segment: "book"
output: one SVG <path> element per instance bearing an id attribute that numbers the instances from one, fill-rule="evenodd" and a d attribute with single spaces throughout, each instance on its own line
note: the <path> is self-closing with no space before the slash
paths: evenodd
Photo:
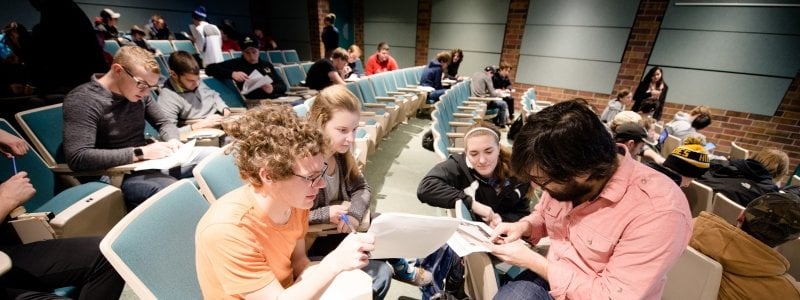
<path id="1" fill-rule="evenodd" d="M 193 160 L 200 152 L 194 150 L 196 141 L 197 140 L 193 139 L 185 143 L 176 151 L 171 155 L 163 158 L 144 161 L 136 164 L 134 171 L 153 169 L 169 169 L 176 166 L 180 166 Z"/>
<path id="2" fill-rule="evenodd" d="M 242 94 L 248 94 L 256 89 L 260 88 L 266 84 L 270 84 L 273 82 L 271 77 L 262 75 L 258 70 L 253 70 L 253 72 L 249 75 L 247 80 L 244 83 L 242 89 Z"/>

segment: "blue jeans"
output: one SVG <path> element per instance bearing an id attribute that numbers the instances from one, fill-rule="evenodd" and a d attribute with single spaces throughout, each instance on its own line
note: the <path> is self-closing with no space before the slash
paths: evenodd
<path id="1" fill-rule="evenodd" d="M 372 287 L 373 293 L 373 299 L 377 299 L 381 300 L 384 299 L 390 287 L 393 272 L 392 267 L 383 260 L 369 260 L 368 265 L 361 269 L 373 278 L 373 283 Z"/>
<path id="2" fill-rule="evenodd" d="M 434 103 L 438 102 L 440 98 L 447 90 L 445 89 L 437 89 L 439 90 L 434 90 L 434 91 L 428 94 L 428 103 Z"/>
<path id="3" fill-rule="evenodd" d="M 535 273 L 529 270 L 526 270 L 513 279 L 509 280 L 502 284 L 494 298 L 499 300 L 508 299 L 529 299 L 533 300 L 546 299 L 554 299 L 549 293 L 550 288 L 548 282 Z"/>
<path id="4" fill-rule="evenodd" d="M 508 118 L 508 106 L 506 102 L 502 101 L 492 101 L 492 103 L 498 110 L 496 125 L 501 126 L 501 127 L 506 125 Z"/>
<path id="5" fill-rule="evenodd" d="M 182 166 L 173 168 L 168 170 L 145 170 L 134 172 L 125 176 L 123 180 L 121 188 L 124 200 L 129 211 L 133 209 L 153 195 L 180 179 L 193 177 L 192 170 L 201 160 L 218 149 L 217 147 L 194 147 L 198 154 L 192 160 Z"/>

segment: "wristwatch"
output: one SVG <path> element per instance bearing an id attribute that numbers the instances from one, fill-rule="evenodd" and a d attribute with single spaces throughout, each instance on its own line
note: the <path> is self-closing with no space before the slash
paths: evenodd
<path id="1" fill-rule="evenodd" d="M 144 153 L 143 155 L 143 150 L 141 148 L 137 147 L 138 148 L 134 148 L 134 156 L 138 159 L 143 159 Z"/>

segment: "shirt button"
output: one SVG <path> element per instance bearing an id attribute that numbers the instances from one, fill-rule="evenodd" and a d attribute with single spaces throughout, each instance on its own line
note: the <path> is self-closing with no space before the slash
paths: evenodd
<path id="1" fill-rule="evenodd" d="M 587 241 L 588 245 L 592 245 L 592 240 L 589 240 Z"/>
<path id="2" fill-rule="evenodd" d="M 547 211 L 550 211 L 552 209 L 549 207 L 547 207 Z"/>
<path id="3" fill-rule="evenodd" d="M 620 288 L 618 288 L 617 292 L 620 293 L 622 292 L 622 289 Z"/>
<path id="4" fill-rule="evenodd" d="M 643 178 L 642 178 L 640 182 L 642 183 L 640 184 L 646 184 L 647 183 L 647 179 Z"/>

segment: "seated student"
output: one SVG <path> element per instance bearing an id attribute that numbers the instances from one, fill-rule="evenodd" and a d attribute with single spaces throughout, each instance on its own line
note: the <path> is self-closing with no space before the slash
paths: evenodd
<path id="1" fill-rule="evenodd" d="M 712 188 L 715 193 L 719 192 L 743 206 L 747 206 L 749 202 L 761 195 L 771 192 L 777 192 L 779 188 L 778 184 L 783 183 L 789 168 L 789 158 L 786 153 L 774 148 L 767 148 L 753 154 L 752 158 L 727 161 L 723 160 L 713 160 L 709 172 L 697 180 Z"/>
<path id="2" fill-rule="evenodd" d="M 159 105 L 166 114 L 170 121 L 178 125 L 180 133 L 187 133 L 193 130 L 204 128 L 212 128 L 219 127 L 224 116 L 230 115 L 231 111 L 222 99 L 218 93 L 203 83 L 199 76 L 200 70 L 199 65 L 192 55 L 184 51 L 175 51 L 170 57 L 168 62 L 170 70 L 170 80 L 167 81 L 158 98 Z M 198 120 L 191 124 L 186 124 L 186 120 Z"/>
<path id="3" fill-rule="evenodd" d="M 677 112 L 671 121 L 664 125 L 664 129 L 670 134 L 679 138 L 682 140 L 687 136 L 707 127 L 711 124 L 712 120 L 710 111 L 707 106 L 697 106 L 688 113 L 684 112 Z"/>
<path id="4" fill-rule="evenodd" d="M 434 166 L 422 180 L 418 186 L 417 195 L 420 201 L 433 206 L 453 209 L 455 204 L 456 200 L 462 200 L 475 217 L 493 226 L 501 222 L 515 222 L 530 213 L 529 201 L 526 197 L 530 184 L 517 180 L 510 171 L 509 161 L 510 157 L 510 150 L 500 144 L 500 135 L 496 127 L 481 122 L 473 125 L 464 137 L 465 150 L 462 154 L 450 155 L 448 159 Z"/>
<path id="5" fill-rule="evenodd" d="M 632 157 L 641 156 L 645 152 L 645 148 L 649 145 L 655 145 L 656 142 L 641 123 L 629 122 L 616 127 L 613 133 L 614 140 L 618 144 L 623 144 L 628 150 Z"/>
<path id="6" fill-rule="evenodd" d="M 348 235 L 339 246 L 321 260 L 314 270 L 305 271 L 310 261 L 306 255 L 305 238 L 308 228 L 309 210 L 327 183 L 322 179 L 327 168 L 324 158 L 325 141 L 321 132 L 314 126 L 298 119 L 290 107 L 285 105 L 274 105 L 248 111 L 243 117 L 226 125 L 224 130 L 235 139 L 232 150 L 235 156 L 235 162 L 246 185 L 227 194 L 213 204 L 198 224 L 196 232 L 196 264 L 199 283 L 205 299 L 317 299 L 337 275 L 344 271 L 362 268 L 368 264 L 368 251 L 374 250 L 374 238 L 370 233 Z"/>
<path id="7" fill-rule="evenodd" d="M 93 76 L 90 81 L 73 89 L 65 98 L 63 103 L 64 135 L 63 145 L 66 161 L 71 169 L 77 171 L 94 171 L 145 160 L 162 158 L 170 155 L 181 146 L 178 129 L 150 96 L 151 90 L 157 88 L 160 71 L 153 55 L 140 47 L 126 46 L 120 48 L 114 58 L 114 62 L 107 73 Z M 194 165 L 213 149 L 196 149 L 203 152 L 182 167 L 171 170 L 145 170 L 133 172 L 124 176 L 121 188 L 126 204 L 130 210 L 157 192 L 181 178 L 192 177 L 191 172 Z M 144 133 L 146 120 L 159 131 L 161 139 L 168 142 L 158 142 L 147 144 Z"/>
<path id="8" fill-rule="evenodd" d="M 510 96 L 510 92 L 511 94 L 513 88 L 512 83 L 509 78 L 509 74 L 511 70 L 512 66 L 506 62 L 501 62 L 499 67 L 495 67 L 495 71 L 492 77 L 493 86 L 497 89 L 502 90 L 502 92 L 507 93 L 509 96 L 504 96 L 502 100 L 506 102 L 509 112 L 508 119 L 513 120 L 514 118 L 514 113 L 515 109 L 514 98 Z"/>
<path id="9" fill-rule="evenodd" d="M 646 165 L 666 175 L 681 187 L 688 187 L 694 179 L 700 178 L 709 168 L 709 157 L 707 152 L 702 145 L 702 137 L 698 136 L 689 136 L 684 140 L 684 144 L 675 148 L 662 164 L 651 162 L 647 163 Z"/>
<path id="10" fill-rule="evenodd" d="M 718 299 L 800 299 L 800 285 L 791 275 L 787 274 L 789 265 L 784 257 L 773 248 L 790 241 L 800 238 L 800 196 L 786 193 L 768 193 L 753 200 L 738 217 L 738 226 L 734 226 L 716 215 L 702 211 L 694 223 L 690 246 L 720 263 L 723 269 L 723 277 L 719 289 Z"/>
<path id="11" fill-rule="evenodd" d="M 328 167 L 327 172 L 322 176 L 327 185 L 318 193 L 309 215 L 309 224 L 335 224 L 339 233 L 316 238 L 308 251 L 308 256 L 312 258 L 325 256 L 338 246 L 351 230 L 341 218 L 346 217 L 353 228 L 357 228 L 365 215 L 369 210 L 371 194 L 370 188 L 359 169 L 350 150 L 359 122 L 360 102 L 345 86 L 335 85 L 321 90 L 308 114 L 308 121 L 317 125 L 329 143 L 323 155 Z M 373 299 L 383 299 L 388 291 L 392 276 L 392 268 L 382 260 L 372 260 L 364 270 L 373 277 Z M 411 267 L 404 259 L 389 259 L 390 264 L 394 267 L 394 274 L 399 280 L 422 286 L 430 281 L 430 276 L 421 269 Z"/>
<path id="12" fill-rule="evenodd" d="M 52 293 L 55 288 L 74 286 L 76 290 L 74 299 L 119 299 L 125 283 L 99 250 L 100 237 L 61 238 L 20 245 L 16 236 L 5 236 L 14 232 L 9 223 L 3 222 L 0 226 L 0 232 L 4 233 L 0 242 L 0 250 L 11 259 L 12 268 L 0 276 L 0 293 L 3 299 L 62 299 Z M 36 192 L 25 171 L 21 171 L 9 178 L 3 178 L 0 187 L 0 220 L 4 220 L 15 209 L 30 199 Z M 4 157 L 21 156 L 29 150 L 26 143 L 20 138 L 0 130 L 0 151 Z"/>
<path id="13" fill-rule="evenodd" d="M 233 79 L 241 90 L 247 80 L 254 70 L 257 70 L 261 75 L 271 77 L 272 83 L 267 83 L 246 94 L 244 98 L 251 99 L 274 99 L 285 95 L 287 89 L 284 82 L 270 62 L 260 59 L 257 43 L 250 36 L 243 38 L 240 44 L 242 51 L 242 57 L 214 64 L 208 65 L 205 70 L 207 75 L 220 79 Z"/>
<path id="14" fill-rule="evenodd" d="M 658 100 L 656 99 L 650 98 L 642 101 L 641 104 L 635 112 L 639 114 L 642 118 L 643 119 L 648 118 L 652 118 L 658 107 Z"/>
<path id="15" fill-rule="evenodd" d="M 366 75 L 371 75 L 383 72 L 393 71 L 398 69 L 397 63 L 393 57 L 389 54 L 389 47 L 388 43 L 384 42 L 380 42 L 377 46 L 376 52 L 367 59 L 365 69 Z"/>
<path id="16" fill-rule="evenodd" d="M 341 48 L 337 48 L 332 51 L 330 58 L 324 58 L 319 60 L 312 65 L 307 73 L 306 80 L 306 86 L 315 90 L 321 90 L 333 84 L 345 84 L 344 80 L 341 76 L 341 72 L 344 70 L 348 63 L 349 57 L 348 52 Z"/>
<path id="17" fill-rule="evenodd" d="M 437 54 L 435 59 L 430 61 L 423 71 L 420 81 L 420 85 L 432 88 L 435 90 L 428 94 L 428 103 L 434 103 L 438 101 L 441 96 L 445 93 L 445 89 L 441 83 L 443 74 L 443 71 L 451 61 L 451 54 L 447 51 L 442 51 Z"/>
<path id="18" fill-rule="evenodd" d="M 346 79 L 355 74 L 357 77 L 361 77 L 365 76 L 365 71 L 361 63 L 360 57 L 362 53 L 361 48 L 354 44 L 347 49 L 348 55 L 348 63 L 345 67 L 343 71 L 344 75 L 342 78 Z"/>
<path id="19" fill-rule="evenodd" d="M 630 105 L 632 100 L 632 95 L 629 90 L 623 89 L 617 93 L 617 97 L 609 101 L 608 104 L 601 114 L 600 119 L 605 123 L 610 123 L 618 113 L 624 111 L 626 106 Z"/>
<path id="20" fill-rule="evenodd" d="M 131 39 L 130 43 L 145 49 L 152 53 L 160 53 L 155 49 L 148 45 L 145 39 L 145 33 L 143 29 L 136 25 L 133 25 L 130 31 Z"/>
<path id="21" fill-rule="evenodd" d="M 445 79 L 458 80 L 459 76 L 458 77 L 458 72 L 460 65 L 463 61 L 464 56 L 462 49 L 456 48 L 451 51 L 451 63 L 447 66 L 445 75 Z"/>
<path id="22" fill-rule="evenodd" d="M 471 78 L 470 91 L 472 97 L 485 97 L 488 95 L 489 97 L 500 98 L 501 96 L 495 89 L 491 77 L 495 70 L 493 66 L 488 66 L 483 69 L 485 70 L 473 73 Z M 501 100 L 491 101 L 487 107 L 488 108 L 498 108 L 498 113 L 494 123 L 501 129 L 505 129 L 505 125 L 509 125 L 513 122 L 508 118 L 509 110 L 507 103 Z"/>

